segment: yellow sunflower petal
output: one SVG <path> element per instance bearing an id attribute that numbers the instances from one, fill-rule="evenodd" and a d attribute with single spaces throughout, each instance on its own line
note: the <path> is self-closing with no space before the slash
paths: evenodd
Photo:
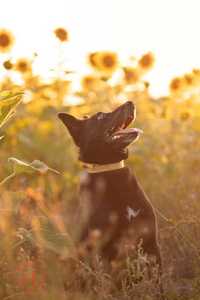
<path id="1" fill-rule="evenodd" d="M 141 75 L 139 69 L 131 67 L 125 67 L 123 68 L 124 74 L 124 78 L 126 83 L 129 84 L 133 84 L 138 82 L 140 78 Z"/>
<path id="2" fill-rule="evenodd" d="M 88 61 L 91 66 L 95 68 L 98 68 L 98 63 L 96 62 L 98 62 L 97 58 L 98 54 L 98 52 L 92 52 L 94 53 L 90 53 L 88 57 Z"/>
<path id="3" fill-rule="evenodd" d="M 196 83 L 196 80 L 194 79 L 196 79 L 194 74 L 192 73 L 187 73 L 189 74 L 185 74 L 184 77 L 185 82 L 186 86 L 190 88 L 190 87 L 194 87 Z"/>
<path id="4" fill-rule="evenodd" d="M 84 91 L 95 91 L 101 88 L 104 83 L 103 82 L 100 78 L 92 75 L 87 75 L 83 77 L 81 81 L 81 85 Z"/>

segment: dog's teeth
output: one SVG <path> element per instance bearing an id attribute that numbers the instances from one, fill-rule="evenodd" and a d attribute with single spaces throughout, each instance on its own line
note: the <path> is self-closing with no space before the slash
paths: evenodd
<path id="1" fill-rule="evenodd" d="M 115 140 L 121 137 L 119 135 L 115 135 L 114 137 L 113 135 L 113 140 Z"/>

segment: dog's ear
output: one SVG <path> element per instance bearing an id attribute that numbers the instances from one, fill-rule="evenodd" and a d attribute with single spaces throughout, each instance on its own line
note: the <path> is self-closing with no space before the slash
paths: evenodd
<path id="1" fill-rule="evenodd" d="M 65 125 L 69 131 L 75 143 L 75 144 L 79 146 L 80 139 L 81 124 L 82 120 L 80 120 L 69 114 L 63 112 L 59 112 L 61 113 L 58 113 L 58 116 L 62 121 Z"/>

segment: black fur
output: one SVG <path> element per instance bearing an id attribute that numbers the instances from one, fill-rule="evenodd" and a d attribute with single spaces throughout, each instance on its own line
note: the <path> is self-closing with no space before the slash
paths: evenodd
<path id="1" fill-rule="evenodd" d="M 143 190 L 139 184 L 134 174 L 126 167 L 120 169 L 111 171 L 107 171 L 99 173 L 87 174 L 86 179 L 81 183 L 80 194 L 84 202 L 84 195 L 89 200 L 91 209 L 89 218 L 85 227 L 82 233 L 81 240 L 86 242 L 92 230 L 98 229 L 101 233 L 102 240 L 109 233 L 109 238 L 102 243 L 101 251 L 101 255 L 109 260 L 114 259 L 118 253 L 117 246 L 121 239 L 128 231 L 132 230 L 132 240 L 133 248 L 137 249 L 138 242 L 142 241 L 142 247 L 145 253 L 156 258 L 156 260 L 161 270 L 161 259 L 157 236 L 157 224 L 154 210 Z M 86 119 L 78 119 L 66 113 L 59 113 L 59 117 L 67 127 L 75 143 L 79 148 L 80 153 L 79 158 L 82 162 L 103 165 L 118 162 L 128 157 L 128 145 L 138 137 L 139 133 L 137 130 L 126 130 L 127 126 L 135 119 L 135 108 L 132 102 L 129 101 L 119 107 L 111 113 L 98 113 Z M 132 213 L 128 216 L 131 211 Z"/>

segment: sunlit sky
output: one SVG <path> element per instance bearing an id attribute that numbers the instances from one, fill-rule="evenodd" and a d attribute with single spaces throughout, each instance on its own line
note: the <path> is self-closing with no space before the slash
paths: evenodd
<path id="1" fill-rule="evenodd" d="M 113 50 L 118 52 L 122 60 L 129 56 L 138 56 L 148 51 L 153 51 L 156 56 L 156 66 L 148 76 L 151 86 L 151 90 L 154 95 L 160 95 L 166 93 L 170 78 L 188 71 L 195 67 L 200 67 L 200 39 L 199 35 L 200 25 L 200 0 L 194 0 L 74 0 L 53 0 L 49 1 L 41 0 L 0 0 L 0 28 L 10 29 L 16 37 L 16 42 L 12 52 L 9 56 L 19 57 L 24 56 L 31 56 L 36 51 L 39 55 L 37 63 L 39 70 L 45 74 L 50 68 L 54 67 L 58 59 L 58 47 L 57 42 L 52 33 L 55 27 L 64 27 L 69 31 L 70 39 L 63 52 L 66 65 L 73 69 L 84 71 L 86 54 L 91 51 L 100 50 Z"/>

